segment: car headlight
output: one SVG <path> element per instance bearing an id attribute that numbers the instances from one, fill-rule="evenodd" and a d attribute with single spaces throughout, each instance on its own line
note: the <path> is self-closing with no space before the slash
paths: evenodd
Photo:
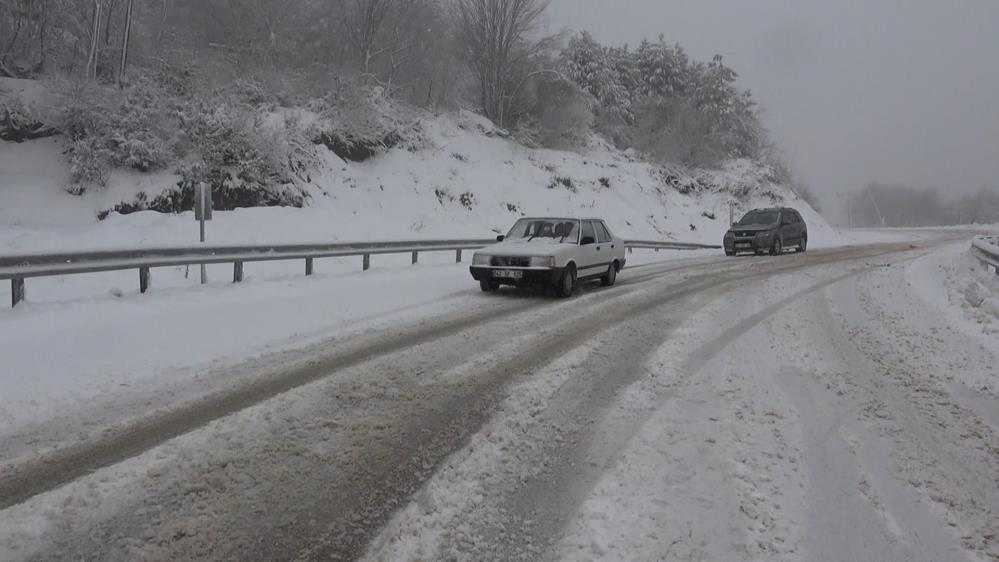
<path id="1" fill-rule="evenodd" d="M 529 262 L 530 267 L 540 267 L 555 268 L 555 258 L 552 256 L 538 256 L 536 257 L 531 257 Z"/>
<path id="2" fill-rule="evenodd" d="M 473 254 L 473 265 L 478 266 L 488 266 L 491 260 L 491 256 L 477 253 Z"/>

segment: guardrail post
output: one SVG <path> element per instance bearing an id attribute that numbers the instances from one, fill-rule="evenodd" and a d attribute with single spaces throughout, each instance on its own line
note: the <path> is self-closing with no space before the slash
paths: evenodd
<path id="1" fill-rule="evenodd" d="M 18 303 L 19 303 L 25 299 L 25 284 L 23 278 L 16 278 L 11 280 L 12 307 L 16 307 Z"/>
<path id="2" fill-rule="evenodd" d="M 628 247 L 627 250 L 629 254 L 632 254 L 634 248 L 632 247 Z"/>
<path id="3" fill-rule="evenodd" d="M 233 283 L 241 283 L 244 279 L 244 262 L 240 261 L 235 261 L 234 264 Z"/>
<path id="4" fill-rule="evenodd" d="M 462 261 L 462 248 L 461 250 L 460 248 L 456 250 L 456 263 L 461 263 Z"/>
<path id="5" fill-rule="evenodd" d="M 366 271 L 370 269 L 370 254 L 363 254 L 363 270 Z"/>
<path id="6" fill-rule="evenodd" d="M 151 272 L 149 267 L 139 267 L 139 277 L 140 293 L 145 294 L 148 290 L 151 284 Z"/>
<path id="7" fill-rule="evenodd" d="M 305 275 L 310 276 L 314 274 L 314 258 L 310 257 L 306 258 L 305 269 Z"/>
<path id="8" fill-rule="evenodd" d="M 418 251 L 413 251 L 412 254 L 412 264 L 414 265 L 418 263 Z"/>

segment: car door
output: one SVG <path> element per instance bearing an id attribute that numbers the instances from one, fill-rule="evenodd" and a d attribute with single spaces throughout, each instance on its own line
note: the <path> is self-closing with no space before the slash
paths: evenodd
<path id="1" fill-rule="evenodd" d="M 613 259 L 614 242 L 609 232 L 601 220 L 592 221 L 594 231 L 598 240 L 595 249 L 595 258 L 593 264 L 593 269 L 589 275 L 602 275 L 606 274 Z"/>
<path id="2" fill-rule="evenodd" d="M 577 264 L 577 277 L 582 278 L 589 277 L 601 273 L 599 270 L 600 256 L 602 248 L 602 244 L 598 241 L 596 230 L 592 221 L 584 219 L 581 223 L 580 245 L 579 258 Z"/>
<path id="3" fill-rule="evenodd" d="M 621 242 L 612 233 L 604 221 L 595 221 L 595 226 L 598 236 L 598 241 L 602 246 L 598 253 L 603 252 L 602 260 L 607 263 L 611 263 L 615 258 L 623 261 L 624 253 L 624 248 Z"/>
<path id="4" fill-rule="evenodd" d="M 799 244 L 802 239 L 807 238 L 807 226 L 805 222 L 799 213 L 795 210 L 794 214 L 796 218 Z"/>
<path id="5" fill-rule="evenodd" d="M 794 244 L 800 244 L 803 232 L 803 223 L 801 218 L 796 211 L 791 210 L 790 213 L 792 225 L 793 235 Z"/>
<path id="6" fill-rule="evenodd" d="M 796 227 L 794 223 L 793 216 L 790 211 L 782 211 L 780 219 L 779 234 L 783 245 L 786 247 L 797 243 L 796 234 Z"/>

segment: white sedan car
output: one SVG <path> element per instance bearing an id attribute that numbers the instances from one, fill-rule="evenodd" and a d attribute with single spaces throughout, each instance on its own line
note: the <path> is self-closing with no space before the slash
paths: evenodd
<path id="1" fill-rule="evenodd" d="M 558 295 L 564 299 L 572 295 L 579 281 L 599 280 L 606 286 L 614 285 L 618 272 L 625 266 L 625 248 L 623 240 L 613 235 L 603 220 L 571 218 L 523 218 L 516 223 L 507 235 L 497 237 L 498 243 L 475 253 L 470 271 L 474 279 L 479 281 L 483 291 L 494 292 L 502 285 L 554 287 Z"/>

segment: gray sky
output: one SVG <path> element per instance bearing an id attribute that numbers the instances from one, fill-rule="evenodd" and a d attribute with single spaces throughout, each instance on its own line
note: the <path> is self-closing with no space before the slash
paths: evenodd
<path id="1" fill-rule="evenodd" d="M 764 121 L 803 177 L 833 206 L 833 193 L 861 187 L 870 181 L 935 186 L 962 193 L 988 186 L 999 190 L 999 0 L 551 0 L 551 28 L 587 29 L 603 43 L 636 45 L 643 37 L 654 38 L 663 32 L 669 42 L 679 42 L 694 58 L 706 60 L 718 52 L 740 75 L 740 86 L 751 89 L 764 109 Z"/>

